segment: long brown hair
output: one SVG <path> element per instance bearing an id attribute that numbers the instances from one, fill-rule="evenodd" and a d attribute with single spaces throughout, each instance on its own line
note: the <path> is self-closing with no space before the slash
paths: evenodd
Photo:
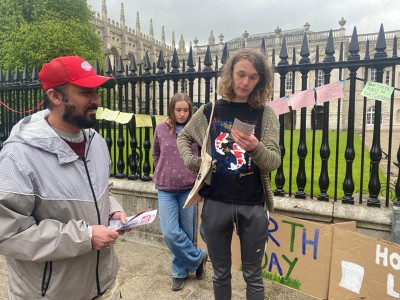
<path id="1" fill-rule="evenodd" d="M 258 108 L 264 105 L 269 97 L 272 95 L 272 68 L 268 65 L 266 57 L 258 50 L 245 48 L 247 49 L 242 49 L 234 53 L 223 67 L 221 78 L 218 88 L 218 92 L 224 99 L 229 101 L 235 97 L 233 86 L 233 70 L 236 63 L 244 59 L 250 62 L 256 70 L 259 76 L 259 80 L 253 91 L 251 93 L 248 98 L 248 105 L 253 108 Z"/>
<path id="2" fill-rule="evenodd" d="M 188 118 L 186 122 L 188 122 L 191 118 L 193 114 L 193 109 L 192 102 L 189 96 L 185 93 L 177 93 L 172 96 L 172 97 L 169 104 L 168 114 L 170 126 L 171 126 L 171 134 L 175 134 L 176 132 L 176 126 L 175 109 L 176 103 L 179 101 L 186 101 L 187 104 L 188 102 L 189 110 L 189 114 Z"/>

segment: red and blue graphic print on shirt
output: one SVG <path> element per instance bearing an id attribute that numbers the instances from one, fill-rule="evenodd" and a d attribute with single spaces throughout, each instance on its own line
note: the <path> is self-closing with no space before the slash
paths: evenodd
<path id="1" fill-rule="evenodd" d="M 212 124 L 211 135 L 213 164 L 213 170 L 219 173 L 236 174 L 251 170 L 251 158 L 249 154 L 236 143 L 232 140 L 231 133 L 232 121 L 216 120 L 214 119 Z"/>

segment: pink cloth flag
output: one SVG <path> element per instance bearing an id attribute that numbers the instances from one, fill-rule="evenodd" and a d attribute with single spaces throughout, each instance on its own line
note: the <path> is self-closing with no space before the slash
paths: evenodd
<path id="1" fill-rule="evenodd" d="M 283 97 L 272 101 L 270 101 L 266 104 L 271 107 L 275 112 L 277 116 L 287 113 L 290 111 L 287 102 L 287 98 Z"/>
<path id="2" fill-rule="evenodd" d="M 295 110 L 308 106 L 313 106 L 315 103 L 314 94 L 313 89 L 309 89 L 307 90 L 298 92 L 289 96 L 291 104 L 292 109 Z"/>
<path id="3" fill-rule="evenodd" d="M 338 99 L 339 98 L 344 98 L 343 85 L 340 81 L 337 81 L 337 82 L 320 86 L 315 89 L 317 94 L 317 102 L 318 104 L 322 104 L 325 102 Z"/>

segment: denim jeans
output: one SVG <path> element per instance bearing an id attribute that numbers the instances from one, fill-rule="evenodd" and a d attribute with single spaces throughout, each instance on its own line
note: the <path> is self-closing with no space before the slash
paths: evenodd
<path id="1" fill-rule="evenodd" d="M 165 191 L 158 191 L 159 215 L 160 221 L 165 243 L 172 252 L 172 276 L 175 278 L 187 278 L 190 272 L 194 272 L 200 264 L 205 254 L 204 250 L 194 247 L 196 219 L 196 206 L 194 205 L 184 209 L 183 206 L 186 200 L 190 190 L 186 191 L 173 192 Z"/>

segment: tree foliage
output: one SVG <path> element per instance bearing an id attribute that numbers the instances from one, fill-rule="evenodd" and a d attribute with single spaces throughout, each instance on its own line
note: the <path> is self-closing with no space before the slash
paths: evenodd
<path id="1" fill-rule="evenodd" d="M 96 58 L 101 57 L 101 40 L 96 34 L 93 25 L 89 23 L 92 13 L 84 0 L 0 0 L 0 66 L 4 68 L 13 67 L 22 67 L 27 64 L 30 68 L 34 65 L 40 68 L 42 64 L 58 56 L 73 55 L 81 56 L 92 62 Z"/>

